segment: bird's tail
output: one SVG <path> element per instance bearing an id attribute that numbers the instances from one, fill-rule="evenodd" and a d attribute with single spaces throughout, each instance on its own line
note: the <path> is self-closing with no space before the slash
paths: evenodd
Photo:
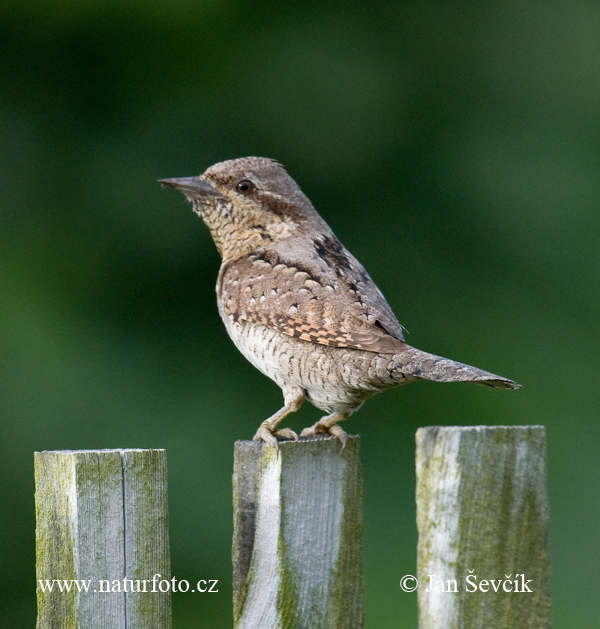
<path id="1" fill-rule="evenodd" d="M 396 355 L 393 370 L 402 373 L 405 377 L 443 382 L 470 382 L 493 387 L 513 389 L 521 388 L 519 384 L 511 380 L 463 363 L 428 353 L 408 346 L 406 351 Z"/>

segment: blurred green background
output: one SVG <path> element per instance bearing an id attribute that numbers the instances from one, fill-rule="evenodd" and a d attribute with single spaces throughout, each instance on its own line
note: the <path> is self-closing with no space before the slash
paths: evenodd
<path id="1" fill-rule="evenodd" d="M 35 616 L 33 451 L 37 450 L 161 446 L 169 455 L 172 573 L 179 579 L 220 579 L 219 594 L 173 596 L 174 629 L 231 627 L 231 481 L 233 440 L 252 437 L 259 422 L 281 406 L 281 392 L 237 353 L 218 317 L 213 290 L 220 261 L 208 233 L 181 195 L 159 188 L 156 178 L 195 175 L 216 161 L 248 155 L 272 156 L 284 164 L 340 238 L 369 271 L 408 330 L 410 344 L 511 377 L 525 385 L 517 392 L 423 382 L 377 396 L 349 421 L 348 429 L 361 434 L 365 489 L 364 555 L 366 628 L 416 627 L 416 595 L 400 592 L 399 578 L 415 571 L 414 432 L 419 425 L 538 424 L 547 425 L 554 626 L 597 627 L 600 616 L 599 348 L 600 212 L 600 3 L 567 1 L 282 3 L 106 1 L 40 2 L 5 0 L 0 9 L 0 151 L 2 187 L 0 211 L 0 444 L 0 627 L 33 627 Z M 307 405 L 288 423 L 297 430 L 319 418 L 318 411 Z"/>

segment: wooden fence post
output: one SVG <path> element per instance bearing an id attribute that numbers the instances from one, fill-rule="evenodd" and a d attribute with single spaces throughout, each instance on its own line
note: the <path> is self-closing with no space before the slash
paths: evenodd
<path id="1" fill-rule="evenodd" d="M 491 627 L 495 629 L 532 628 L 550 628 L 548 524 L 545 459 L 545 430 L 543 426 L 476 426 L 472 427 L 428 427 L 417 430 L 417 521 L 419 534 L 417 563 L 419 618 L 419 629 Z"/>
<path id="2" fill-rule="evenodd" d="M 35 453 L 37 588 L 38 612 L 37 629 L 123 629 L 130 627 L 171 629 L 171 607 L 170 590 L 163 591 L 170 576 L 166 454 L 164 450 L 123 449 L 119 450 L 48 451 Z"/>
<path id="3" fill-rule="evenodd" d="M 341 457 L 339 440 L 332 438 L 279 442 L 279 452 L 261 442 L 236 441 L 233 483 L 234 520 L 233 567 L 234 626 L 238 629 L 340 629 L 360 629 L 363 625 L 362 598 L 362 481 L 359 458 L 359 438 L 351 436 Z"/>

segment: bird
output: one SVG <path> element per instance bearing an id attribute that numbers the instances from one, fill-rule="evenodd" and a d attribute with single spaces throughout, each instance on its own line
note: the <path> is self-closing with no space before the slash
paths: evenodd
<path id="1" fill-rule="evenodd" d="M 193 210 L 206 224 L 222 259 L 216 287 L 219 314 L 231 339 L 248 361 L 282 388 L 284 406 L 261 423 L 254 437 L 278 448 L 278 438 L 299 440 L 297 433 L 289 428 L 279 428 L 280 423 L 306 400 L 327 414 L 301 432 L 301 437 L 334 436 L 340 440 L 343 452 L 348 436 L 339 424 L 360 408 L 365 401 L 380 391 L 419 380 L 442 382 L 472 382 L 493 387 L 516 389 L 520 387 L 516 382 L 469 365 L 425 352 L 407 344 L 402 327 L 383 295 L 359 261 L 344 247 L 295 181 L 277 160 L 258 157 L 245 157 L 216 163 L 199 176 L 158 180 L 162 185 L 180 191 L 192 205 Z"/>

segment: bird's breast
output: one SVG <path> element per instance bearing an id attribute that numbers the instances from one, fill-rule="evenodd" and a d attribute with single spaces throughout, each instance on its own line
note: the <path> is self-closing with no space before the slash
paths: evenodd
<path id="1" fill-rule="evenodd" d="M 377 392 L 402 383 L 403 376 L 388 369 L 392 359 L 391 355 L 327 346 L 303 341 L 262 325 L 241 321 L 234 322 L 220 306 L 221 316 L 229 335 L 238 349 L 252 365 L 283 388 L 290 384 L 301 387 L 310 402 L 327 412 L 353 410 Z"/>

